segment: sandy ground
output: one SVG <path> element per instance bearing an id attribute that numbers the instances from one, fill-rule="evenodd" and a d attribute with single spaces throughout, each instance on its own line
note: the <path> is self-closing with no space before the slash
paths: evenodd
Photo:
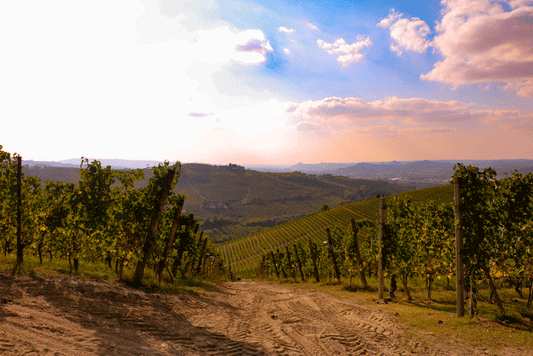
<path id="1" fill-rule="evenodd" d="M 360 306 L 349 300 L 339 299 L 327 293 L 292 288 L 288 286 L 253 281 L 229 282 L 220 284 L 215 290 L 201 294 L 167 295 L 146 292 L 121 285 L 65 278 L 14 277 L 0 273 L 0 355 L 279 355 L 427 355 L 491 355 L 488 350 L 469 348 L 444 340 L 436 340 L 440 346 L 430 349 L 421 346 L 420 340 L 408 339 L 401 328 L 388 316 L 367 306 Z M 518 355 L 519 351 L 508 350 L 500 353 Z"/>

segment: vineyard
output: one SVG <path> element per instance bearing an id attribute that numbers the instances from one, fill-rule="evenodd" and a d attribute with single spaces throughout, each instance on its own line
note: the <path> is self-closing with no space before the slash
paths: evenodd
<path id="1" fill-rule="evenodd" d="M 348 228 L 351 218 L 362 219 L 373 221 L 377 221 L 379 210 L 379 199 L 374 198 L 359 202 L 351 203 L 325 211 L 321 211 L 251 235 L 222 244 L 217 245 L 217 249 L 236 276 L 250 278 L 256 276 L 256 272 L 263 255 L 279 249 L 284 250 L 286 245 L 293 249 L 292 245 L 296 243 L 307 247 L 309 237 L 313 243 L 324 245 L 326 238 L 326 228 L 335 226 Z M 441 186 L 418 190 L 414 192 L 402 193 L 397 196 L 411 195 L 415 201 L 424 201 L 430 199 L 440 202 L 452 203 L 453 199 L 453 186 Z M 365 229 L 360 232 L 362 237 L 368 237 L 372 233 L 369 229 Z"/>
<path id="2" fill-rule="evenodd" d="M 82 158 L 79 171 L 80 179 L 76 184 L 49 180 L 42 183 L 39 178 L 23 175 L 21 157 L 4 151 L 0 145 L 0 241 L 3 254 L 7 257 L 16 251 L 16 269 L 23 265 L 25 253 L 38 257 L 42 265 L 43 259 L 68 261 L 68 272 L 75 275 L 85 264 L 100 262 L 104 267 L 116 272 L 118 279 L 126 279 L 142 285 L 146 270 L 157 277 L 159 283 L 188 275 L 221 274 L 222 263 L 209 239 L 199 229 L 200 225 L 193 214 L 181 214 L 186 196 L 173 192 L 182 171 L 179 161 L 171 165 L 169 161 L 152 168 L 151 176 L 146 185 L 136 188 L 136 183 L 145 178 L 143 170 L 112 170 L 110 166 L 102 167 L 99 161 Z"/>
<path id="3" fill-rule="evenodd" d="M 531 308 L 533 297 L 533 174 L 522 175 L 518 173 L 497 180 L 495 170 L 488 168 L 481 171 L 476 167 L 457 164 L 452 179 L 456 184 L 454 201 L 454 186 L 450 185 L 411 192 L 385 198 L 368 200 L 322 211 L 217 247 L 235 276 L 304 280 L 349 279 L 350 286 L 354 278 L 359 277 L 363 287 L 367 287 L 366 278 L 375 276 L 379 279 L 378 294 L 383 297 L 383 275 L 389 279 L 389 298 L 395 298 L 397 283 L 401 282 L 406 300 L 412 300 L 408 280 L 422 277 L 426 280 L 427 299 L 431 301 L 434 281 L 438 278 L 445 278 L 449 289 L 452 277 L 457 283 L 458 316 L 462 315 L 463 298 L 468 297 L 470 315 L 476 315 L 477 293 L 480 283 L 488 286 L 491 299 L 503 315 L 505 310 L 496 286 L 496 280 L 513 288 L 523 298 L 522 286 L 529 288 L 527 307 Z"/>

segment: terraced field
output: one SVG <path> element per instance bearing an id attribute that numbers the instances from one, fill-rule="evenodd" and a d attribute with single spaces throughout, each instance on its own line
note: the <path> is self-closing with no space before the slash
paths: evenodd
<path id="1" fill-rule="evenodd" d="M 377 221 L 379 210 L 379 198 L 342 205 L 324 212 L 319 212 L 293 220 L 284 224 L 222 244 L 218 245 L 218 250 L 223 257 L 226 264 L 230 266 L 235 275 L 248 278 L 255 276 L 257 267 L 262 255 L 284 248 L 298 242 L 307 245 L 308 237 L 314 242 L 323 242 L 326 237 L 326 228 L 336 224 L 349 226 L 351 218 L 372 220 Z M 399 195 L 409 195 L 416 201 L 432 200 L 443 203 L 453 201 L 453 185 L 446 185 L 437 187 L 427 188 L 405 193 Z"/>

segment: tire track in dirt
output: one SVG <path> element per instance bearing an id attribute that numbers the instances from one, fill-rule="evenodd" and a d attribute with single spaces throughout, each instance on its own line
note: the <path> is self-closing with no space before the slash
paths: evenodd
<path id="1" fill-rule="evenodd" d="M 124 285 L 80 280 L 73 278 L 10 276 L 0 273 L 0 354 L 9 356 L 30 354 L 43 355 L 300 355 L 403 355 L 411 354 L 456 355 L 467 353 L 474 355 L 486 355 L 485 350 L 449 346 L 442 350 L 419 349 L 416 343 L 407 339 L 404 332 L 386 315 L 369 307 L 356 304 L 353 300 L 337 298 L 328 293 L 257 281 L 225 282 L 200 293 L 189 293 L 178 295 L 166 295 L 130 288 Z"/>

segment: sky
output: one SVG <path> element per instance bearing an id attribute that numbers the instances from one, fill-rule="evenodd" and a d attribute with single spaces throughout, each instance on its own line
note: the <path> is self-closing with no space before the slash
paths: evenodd
<path id="1" fill-rule="evenodd" d="M 25 159 L 56 161 L 77 157 L 163 160 L 217 164 L 270 165 L 305 163 L 443 159 L 533 159 L 533 0 L 490 1 L 486 0 L 399 1 L 313 0 L 7 0 L 0 2 L 0 144 L 6 152 L 18 153 Z"/>

